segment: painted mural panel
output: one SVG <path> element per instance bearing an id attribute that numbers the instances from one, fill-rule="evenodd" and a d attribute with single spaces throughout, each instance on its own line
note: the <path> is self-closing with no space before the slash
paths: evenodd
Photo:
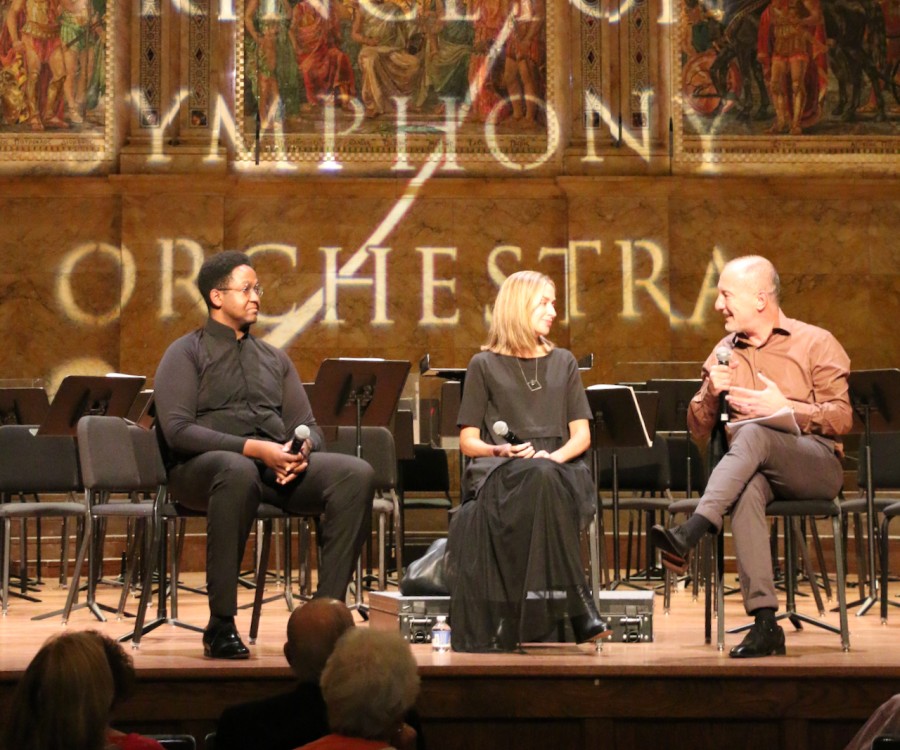
<path id="1" fill-rule="evenodd" d="M 112 56 L 112 38 L 107 32 L 111 25 L 114 6 L 105 0 L 2 0 L 0 8 L 0 161 L 56 161 L 62 158 L 82 162 L 108 158 L 112 130 L 110 61 Z"/>
<path id="2" fill-rule="evenodd" d="M 701 147 L 726 157 L 730 151 L 806 154 L 897 153 L 900 130 L 900 0 L 680 0 L 675 69 L 679 86 L 680 124 L 687 152 Z"/>
<path id="3" fill-rule="evenodd" d="M 547 132 L 558 127 L 550 111 L 552 93 L 548 84 L 548 43 L 553 26 L 542 0 L 246 0 L 238 5 L 236 105 L 246 156 L 294 160 L 317 157 L 331 145 L 351 160 L 405 151 L 428 153 L 440 142 L 453 141 L 454 152 L 476 158 L 503 143 L 512 143 L 511 150 L 541 154 L 547 149 Z"/>

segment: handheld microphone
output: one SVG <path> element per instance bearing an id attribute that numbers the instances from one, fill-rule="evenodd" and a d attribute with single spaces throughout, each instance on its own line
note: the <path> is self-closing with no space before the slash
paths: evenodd
<path id="1" fill-rule="evenodd" d="M 726 345 L 721 345 L 715 350 L 715 354 L 718 364 L 723 365 L 729 365 L 733 352 L 733 348 Z"/>
<path id="2" fill-rule="evenodd" d="M 492 425 L 493 432 L 507 442 L 511 444 L 520 444 L 524 442 L 511 430 L 506 422 L 502 420 L 498 420 Z"/>
<path id="3" fill-rule="evenodd" d="M 310 436 L 310 428 L 305 424 L 299 424 L 294 431 L 294 436 L 290 445 L 289 452 L 293 454 L 300 454 L 303 444 Z"/>
<path id="4" fill-rule="evenodd" d="M 716 348 L 715 353 L 718 364 L 727 366 L 730 362 L 733 352 L 733 348 L 724 344 Z M 727 403 L 725 399 L 726 392 L 719 393 L 719 421 L 724 423 L 729 421 L 729 416 L 727 407 Z"/>

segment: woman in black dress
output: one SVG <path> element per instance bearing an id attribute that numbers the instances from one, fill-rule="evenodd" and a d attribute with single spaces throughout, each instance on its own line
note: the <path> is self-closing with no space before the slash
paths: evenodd
<path id="1" fill-rule="evenodd" d="M 593 482 L 581 455 L 590 447 L 589 406 L 574 357 L 569 351 L 557 348 L 546 338 L 555 318 L 555 287 L 547 275 L 523 270 L 506 278 L 496 299 L 487 343 L 468 365 L 458 420 L 461 452 L 467 457 L 463 502 L 451 525 L 448 547 L 453 650 L 461 651 L 515 650 L 521 642 L 563 639 L 566 619 L 570 622 L 577 642 L 594 640 L 609 633 L 599 616 L 586 583 L 580 555 L 580 531 L 589 524 L 594 512 Z M 496 435 L 497 421 L 505 421 L 508 429 Z"/>

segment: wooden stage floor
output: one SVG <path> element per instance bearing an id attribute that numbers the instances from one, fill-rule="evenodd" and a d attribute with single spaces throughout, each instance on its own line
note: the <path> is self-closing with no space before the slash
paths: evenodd
<path id="1" fill-rule="evenodd" d="M 662 597 L 656 598 L 653 644 L 606 644 L 600 654 L 587 645 L 535 645 L 519 655 L 432 654 L 428 646 L 413 646 L 423 680 L 419 706 L 428 745 L 431 750 L 493 748 L 629 748 L 740 748 L 840 750 L 881 701 L 900 690 L 900 612 L 892 607 L 889 624 L 882 625 L 877 611 L 851 619 L 851 652 L 842 653 L 838 636 L 810 626 L 799 632 L 786 626 L 788 656 L 743 661 L 731 659 L 703 640 L 703 603 L 682 592 L 674 595 L 671 614 L 662 614 Z M 258 642 L 248 661 L 233 663 L 203 659 L 199 634 L 165 625 L 144 637 L 139 651 L 132 651 L 139 676 L 138 693 L 118 715 L 118 726 L 150 732 L 189 732 L 202 741 L 224 706 L 286 690 L 291 678 L 281 653 L 287 612 L 282 600 L 265 605 Z M 44 640 L 62 629 L 59 620 L 32 622 L 30 616 L 62 606 L 63 591 L 45 584 L 40 605 L 12 599 L 9 615 L 0 622 L 0 720 L 16 679 Z M 68 628 L 96 628 L 116 638 L 129 630 L 127 622 L 99 623 L 83 609 L 73 615 Z M 202 627 L 206 619 L 206 601 L 201 595 L 182 593 L 179 616 Z M 727 598 L 726 621 L 731 627 L 746 621 L 738 597 Z M 245 635 L 249 628 L 249 610 L 240 611 L 238 629 Z M 814 614 L 811 598 L 799 599 L 801 611 Z M 99 599 L 113 603 L 115 591 L 101 589 Z M 728 648 L 742 636 L 726 635 Z M 837 614 L 828 614 L 826 621 L 837 625 Z"/>

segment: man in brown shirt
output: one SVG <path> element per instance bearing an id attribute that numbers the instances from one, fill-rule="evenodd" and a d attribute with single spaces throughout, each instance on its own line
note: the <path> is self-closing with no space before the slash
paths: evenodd
<path id="1" fill-rule="evenodd" d="M 786 317 L 779 306 L 780 282 L 773 264 L 759 256 L 745 256 L 727 263 L 720 276 L 715 309 L 724 315 L 727 334 L 704 364 L 702 386 L 691 402 L 687 421 L 694 437 L 709 437 L 718 419 L 723 395 L 729 422 L 770 416 L 784 408 L 792 410 L 800 435 L 757 424 L 743 425 L 731 438 L 729 448 L 713 470 L 696 512 L 685 524 L 667 529 L 656 525 L 651 532 L 654 543 L 666 556 L 683 559 L 707 531 L 721 529 L 724 514 L 731 511 L 733 536 L 745 609 L 756 621 L 741 644 L 730 651 L 732 657 L 751 657 L 785 653 L 783 629 L 774 620 L 778 605 L 772 569 L 766 506 L 773 499 L 818 499 L 835 496 L 841 488 L 843 475 L 838 455 L 842 449 L 836 437 L 849 431 L 853 419 L 848 393 L 849 358 L 835 338 L 826 330 Z M 729 350 L 729 358 L 722 357 L 722 346 Z"/>

